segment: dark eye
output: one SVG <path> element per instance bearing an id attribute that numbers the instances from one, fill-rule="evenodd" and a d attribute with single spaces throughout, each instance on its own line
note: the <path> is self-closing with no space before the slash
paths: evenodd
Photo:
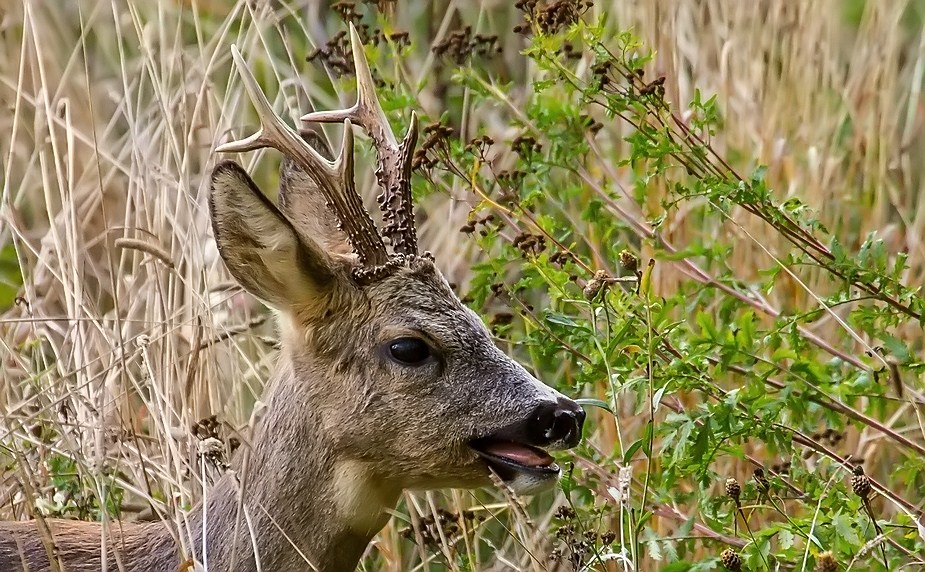
<path id="1" fill-rule="evenodd" d="M 391 357 L 397 362 L 408 365 L 420 365 L 432 356 L 431 349 L 425 342 L 417 338 L 409 337 L 405 337 L 396 339 L 389 343 L 388 350 Z"/>

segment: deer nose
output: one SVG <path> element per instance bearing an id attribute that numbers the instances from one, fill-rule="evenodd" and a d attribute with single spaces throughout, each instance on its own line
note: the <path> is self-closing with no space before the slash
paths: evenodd
<path id="1" fill-rule="evenodd" d="M 579 404 L 568 398 L 561 397 L 554 402 L 541 405 L 537 410 L 535 416 L 537 430 L 542 433 L 541 442 L 546 446 L 561 444 L 569 448 L 577 445 L 581 438 L 583 424 L 586 414 Z"/>

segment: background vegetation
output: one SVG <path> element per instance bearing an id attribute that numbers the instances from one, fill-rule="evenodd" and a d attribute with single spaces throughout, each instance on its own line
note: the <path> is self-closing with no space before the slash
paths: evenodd
<path id="1" fill-rule="evenodd" d="M 97 520 L 180 517 L 222 467 L 197 455 L 197 443 L 215 434 L 234 447 L 273 364 L 275 336 L 267 311 L 228 280 L 211 239 L 205 201 L 214 145 L 253 129 L 255 115 L 231 66 L 229 45 L 236 42 L 284 118 L 345 103 L 354 93 L 343 33 L 348 19 L 362 24 L 386 109 L 398 128 L 415 108 L 426 120 L 415 185 L 422 240 L 464 299 L 486 317 L 501 345 L 553 386 L 585 400 L 592 414 L 583 446 L 559 456 L 566 472 L 561 490 L 524 501 L 501 490 L 409 493 L 361 563 L 364 570 L 918 570 L 925 566 L 925 353 L 923 147 L 924 3 L 817 0 L 614 2 L 317 2 L 29 0 L 0 7 L 0 150 L 3 180 L 0 231 L 0 518 L 25 518 L 34 513 Z M 239 157 L 265 189 L 275 189 L 279 156 L 266 151 Z M 358 169 L 358 189 L 375 194 L 371 169 Z"/>

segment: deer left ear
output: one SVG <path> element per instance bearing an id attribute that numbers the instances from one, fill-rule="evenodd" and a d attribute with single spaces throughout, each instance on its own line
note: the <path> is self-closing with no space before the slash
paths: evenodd
<path id="1" fill-rule="evenodd" d="M 329 253 L 350 254 L 351 248 L 346 235 L 341 229 L 337 218 L 327 203 L 328 201 L 316 182 L 302 166 L 285 155 L 280 166 L 279 208 L 298 230 L 316 240 L 323 249 Z M 324 139 L 316 131 L 304 131 L 299 134 L 305 142 L 326 160 L 333 161 L 333 154 Z"/>
<path id="2" fill-rule="evenodd" d="M 228 269 L 244 288 L 276 309 L 284 310 L 309 303 L 331 287 L 335 279 L 330 256 L 309 238 L 301 236 L 292 224 L 258 188 L 245 171 L 236 163 L 228 161 L 217 165 L 212 172 L 211 183 L 210 210 L 214 234 L 219 251 Z"/>

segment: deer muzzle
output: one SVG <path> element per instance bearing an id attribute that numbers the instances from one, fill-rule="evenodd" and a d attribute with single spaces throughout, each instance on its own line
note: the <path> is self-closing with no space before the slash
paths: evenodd
<path id="1" fill-rule="evenodd" d="M 565 397 L 558 397 L 555 401 L 545 402 L 538 406 L 524 419 L 507 426 L 486 436 L 473 440 L 468 446 L 486 463 L 487 467 L 520 494 L 531 494 L 547 488 L 557 480 L 560 470 L 554 459 L 547 451 L 574 447 L 580 441 L 585 414 L 579 404 Z"/>

